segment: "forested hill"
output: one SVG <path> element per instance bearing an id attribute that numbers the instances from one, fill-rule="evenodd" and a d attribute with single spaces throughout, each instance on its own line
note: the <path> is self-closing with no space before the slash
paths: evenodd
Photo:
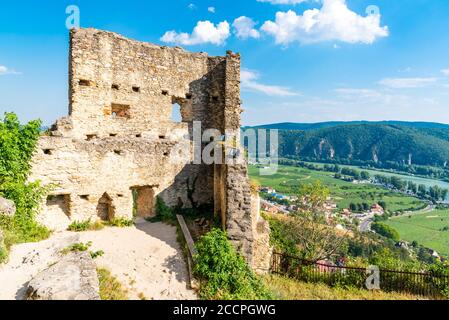
<path id="1" fill-rule="evenodd" d="M 416 128 L 435 129 L 449 129 L 449 124 L 436 123 L 432 122 L 416 122 L 394 121 L 381 121 L 377 122 L 363 121 L 352 121 L 348 122 L 336 121 L 331 122 L 311 123 L 280 123 L 263 125 L 257 126 L 253 126 L 252 128 L 270 129 L 287 130 L 307 130 L 327 128 L 332 127 L 344 125 L 367 124 L 394 125 Z"/>
<path id="2" fill-rule="evenodd" d="M 439 166 L 446 166 L 449 162 L 449 125 L 430 123 L 387 122 L 377 123 L 338 123 L 334 122 L 313 125 L 295 124 L 269 125 L 258 127 L 279 129 L 280 144 L 279 148 L 281 157 L 293 157 L 305 160 L 334 160 L 346 162 L 357 161 L 382 163 L 389 162 L 408 164 Z M 302 130 L 292 129 L 302 127 Z"/>

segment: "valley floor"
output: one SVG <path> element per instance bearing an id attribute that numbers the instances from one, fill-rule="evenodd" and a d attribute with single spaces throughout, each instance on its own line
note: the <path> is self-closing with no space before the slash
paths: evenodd
<path id="1" fill-rule="evenodd" d="M 5 265 L 0 266 L 0 300 L 20 300 L 25 298 L 26 285 L 35 275 L 57 261 L 62 250 L 71 244 L 92 242 L 91 251 L 104 251 L 104 255 L 95 259 L 96 267 L 108 269 L 121 283 L 127 291 L 130 299 L 172 299 L 176 300 L 197 299 L 195 292 L 187 288 L 188 278 L 187 268 L 179 245 L 176 239 L 176 228 L 162 223 L 149 223 L 143 220 L 137 222 L 134 227 L 124 228 L 106 228 L 102 230 L 78 233 L 64 232 L 54 234 L 50 239 L 37 243 L 31 243 L 14 246 L 11 251 L 9 262 Z"/>

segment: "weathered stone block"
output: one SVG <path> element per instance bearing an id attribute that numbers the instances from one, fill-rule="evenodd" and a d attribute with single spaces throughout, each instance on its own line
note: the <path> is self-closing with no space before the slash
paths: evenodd
<path id="1" fill-rule="evenodd" d="M 40 273 L 29 282 L 27 292 L 28 300 L 100 300 L 99 291 L 99 283 L 95 265 L 92 258 L 88 252 L 83 252 L 79 253 L 71 253 L 65 256 L 57 263 Z"/>

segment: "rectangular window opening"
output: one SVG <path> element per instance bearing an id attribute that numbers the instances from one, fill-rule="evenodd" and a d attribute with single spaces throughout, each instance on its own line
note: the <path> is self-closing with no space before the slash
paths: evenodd
<path id="1" fill-rule="evenodd" d="M 86 136 L 86 140 L 89 141 L 93 140 L 99 137 L 98 136 L 97 134 L 89 134 L 87 135 Z"/>
<path id="2" fill-rule="evenodd" d="M 111 114 L 113 118 L 124 118 L 128 119 L 131 118 L 130 111 L 130 105 L 120 104 L 112 103 L 111 106 Z"/>
<path id="3" fill-rule="evenodd" d="M 84 86 L 89 87 L 94 86 L 94 82 L 89 80 L 81 79 L 79 81 L 79 85 L 82 86 Z"/>
<path id="4" fill-rule="evenodd" d="M 111 88 L 115 90 L 119 90 L 120 88 L 120 86 L 116 84 L 112 84 Z"/>
<path id="5" fill-rule="evenodd" d="M 132 88 L 133 92 L 138 93 L 140 92 L 140 87 L 134 86 Z"/>

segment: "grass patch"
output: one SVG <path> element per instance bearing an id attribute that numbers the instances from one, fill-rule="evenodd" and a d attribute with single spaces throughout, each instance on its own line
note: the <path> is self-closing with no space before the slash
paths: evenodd
<path id="1" fill-rule="evenodd" d="M 75 232 L 94 231 L 102 230 L 105 227 L 103 223 L 100 221 L 91 222 L 91 220 L 87 220 L 85 221 L 75 221 L 71 223 L 67 229 L 69 231 Z"/>
<path id="2" fill-rule="evenodd" d="M 67 230 L 74 232 L 97 231 L 104 229 L 106 226 L 111 227 L 117 227 L 121 228 L 130 227 L 134 225 L 134 220 L 121 217 L 119 218 L 115 218 L 110 221 L 105 222 L 97 220 L 98 221 L 92 222 L 90 219 L 85 221 L 75 221 L 70 224 Z"/>
<path id="3" fill-rule="evenodd" d="M 121 228 L 130 227 L 134 225 L 134 223 L 133 219 L 129 219 L 121 217 L 119 218 L 115 218 L 105 224 L 112 227 L 117 227 Z"/>
<path id="4" fill-rule="evenodd" d="M 361 289 L 351 288 L 330 287 L 324 284 L 314 284 L 301 282 L 284 277 L 271 275 L 264 277 L 264 283 L 271 291 L 276 299 L 283 300 L 426 300 L 422 297 L 413 295 L 398 293 L 388 293 L 380 291 L 370 291 Z"/>
<path id="5" fill-rule="evenodd" d="M 92 241 L 87 243 L 76 243 L 69 246 L 61 251 L 61 254 L 65 255 L 70 253 L 73 252 L 85 252 L 89 250 L 92 245 Z M 104 255 L 104 251 L 100 250 L 98 251 L 90 251 L 89 253 L 93 259 L 95 259 L 99 257 Z"/>
<path id="6" fill-rule="evenodd" d="M 118 280 L 118 279 L 111 274 L 109 270 L 102 268 L 98 268 L 97 271 L 99 281 L 100 291 L 100 296 L 101 300 L 129 300 L 128 292 Z"/>

